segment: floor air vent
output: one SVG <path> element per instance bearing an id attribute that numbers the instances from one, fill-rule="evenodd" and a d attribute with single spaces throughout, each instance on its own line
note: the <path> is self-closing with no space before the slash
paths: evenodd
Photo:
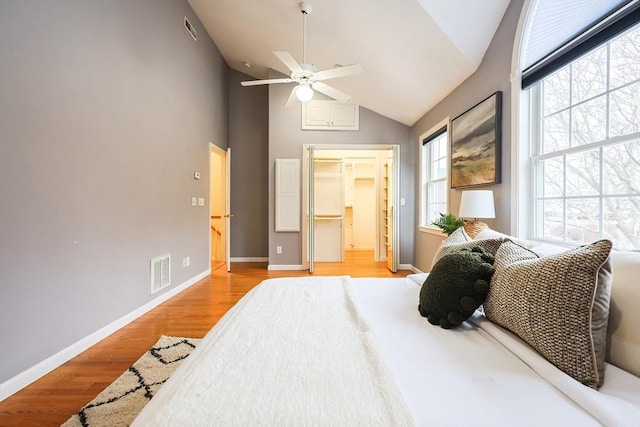
<path id="1" fill-rule="evenodd" d="M 184 17 L 184 25 L 188 32 L 190 33 L 193 38 L 193 39 L 197 41 L 197 33 L 195 29 L 186 17 Z"/>
<path id="2" fill-rule="evenodd" d="M 151 295 L 158 291 L 170 285 L 170 255 L 168 254 L 151 259 Z"/>

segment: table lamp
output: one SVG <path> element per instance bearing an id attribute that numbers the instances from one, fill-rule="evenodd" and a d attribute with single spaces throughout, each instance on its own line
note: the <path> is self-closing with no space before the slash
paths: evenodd
<path id="1" fill-rule="evenodd" d="M 471 238 L 475 238 L 483 229 L 488 228 L 487 224 L 477 219 L 480 218 L 495 218 L 495 214 L 493 192 L 490 190 L 471 190 L 462 192 L 459 213 L 459 217 L 466 218 L 472 218 L 474 220 L 466 221 L 464 227 L 465 231 Z"/>

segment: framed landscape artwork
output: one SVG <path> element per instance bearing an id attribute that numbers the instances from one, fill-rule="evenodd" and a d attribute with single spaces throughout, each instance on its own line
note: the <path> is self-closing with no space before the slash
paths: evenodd
<path id="1" fill-rule="evenodd" d="M 500 153 L 501 131 L 501 110 L 502 92 L 498 91 L 460 115 L 451 121 L 451 188 L 457 188 L 500 183 Z"/>

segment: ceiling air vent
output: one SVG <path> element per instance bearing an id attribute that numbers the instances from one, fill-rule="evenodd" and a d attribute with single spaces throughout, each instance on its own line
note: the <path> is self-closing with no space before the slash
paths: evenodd
<path id="1" fill-rule="evenodd" d="M 186 17 L 184 17 L 184 25 L 187 30 L 193 38 L 193 39 L 197 41 L 197 32 L 195 29 Z"/>
<path id="2" fill-rule="evenodd" d="M 151 259 L 150 273 L 151 277 L 151 295 L 158 291 L 170 285 L 170 255 L 168 254 Z"/>

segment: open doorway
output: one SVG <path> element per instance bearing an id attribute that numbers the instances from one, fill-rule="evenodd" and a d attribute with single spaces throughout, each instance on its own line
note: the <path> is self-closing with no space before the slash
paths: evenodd
<path id="1" fill-rule="evenodd" d="M 343 148 L 315 145 L 305 147 L 303 178 L 303 197 L 305 208 L 305 224 L 303 228 L 303 262 L 313 273 L 313 263 L 318 262 L 338 262 L 357 259 L 359 262 L 368 259 L 372 263 L 389 261 L 387 265 L 391 271 L 397 270 L 397 261 L 393 255 L 393 204 L 391 187 L 393 170 L 394 146 L 350 146 Z"/>
<path id="2" fill-rule="evenodd" d="M 229 212 L 229 166 L 230 152 L 222 150 L 213 144 L 210 144 L 210 242 L 211 264 L 211 272 L 223 266 L 230 270 L 229 255 L 229 243 L 230 239 L 229 232 L 229 220 L 231 216 Z"/>

